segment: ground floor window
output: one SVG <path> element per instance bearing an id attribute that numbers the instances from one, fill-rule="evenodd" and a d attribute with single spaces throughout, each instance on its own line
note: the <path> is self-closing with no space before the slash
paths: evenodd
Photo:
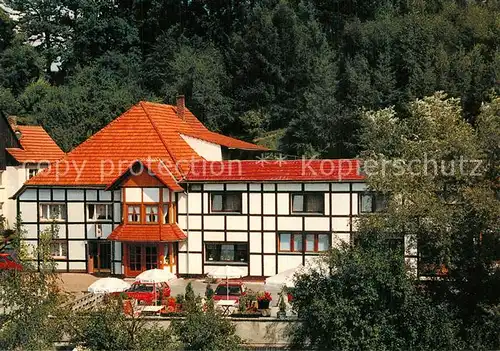
<path id="1" fill-rule="evenodd" d="M 248 243 L 205 243 L 205 260 L 209 262 L 241 262 L 248 263 Z"/>
<path id="2" fill-rule="evenodd" d="M 67 257 L 67 251 L 68 247 L 67 242 L 63 241 L 52 241 L 50 245 L 51 254 L 53 258 L 58 259 L 66 259 Z"/>
<path id="3" fill-rule="evenodd" d="M 279 251 L 282 252 L 322 252 L 326 251 L 330 248 L 331 244 L 331 237 L 330 233 L 307 233 L 302 232 L 298 233 L 278 233 Z"/>

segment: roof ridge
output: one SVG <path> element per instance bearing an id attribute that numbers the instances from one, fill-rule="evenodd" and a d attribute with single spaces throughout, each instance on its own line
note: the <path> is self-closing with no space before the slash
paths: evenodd
<path id="1" fill-rule="evenodd" d="M 158 127 L 151 116 L 146 106 L 147 102 L 140 101 L 139 103 L 149 120 L 155 131 L 159 137 L 167 152 L 172 159 L 174 163 L 176 169 L 183 178 L 184 178 L 183 174 L 180 170 L 178 166 L 177 160 L 173 155 L 163 137 L 158 128 Z M 176 179 L 175 176 L 174 179 Z"/>

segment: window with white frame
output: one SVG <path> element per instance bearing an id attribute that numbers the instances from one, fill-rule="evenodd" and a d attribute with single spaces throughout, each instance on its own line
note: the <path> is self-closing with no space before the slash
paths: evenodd
<path id="1" fill-rule="evenodd" d="M 370 213 L 383 212 L 387 210 L 388 202 L 388 196 L 385 194 L 374 192 L 366 192 L 368 193 L 363 193 L 359 195 L 359 213 Z"/>
<path id="2" fill-rule="evenodd" d="M 67 242 L 63 241 L 56 241 L 58 240 L 51 242 L 50 246 L 51 252 L 52 257 L 58 259 L 63 259 L 67 258 L 68 247 Z"/>
<path id="3" fill-rule="evenodd" d="M 211 212 L 229 212 L 242 213 L 242 193 L 231 192 L 233 193 L 211 193 Z"/>
<path id="4" fill-rule="evenodd" d="M 103 221 L 112 220 L 113 210 L 113 205 L 111 204 L 87 204 L 87 219 L 90 221 Z"/>
<path id="5" fill-rule="evenodd" d="M 324 193 L 298 193 L 296 194 L 292 194 L 292 213 L 324 213 Z"/>
<path id="6" fill-rule="evenodd" d="M 40 204 L 40 219 L 43 220 L 55 220 L 57 221 L 66 220 L 66 205 L 64 204 L 56 204 L 53 203 L 49 204 Z"/>

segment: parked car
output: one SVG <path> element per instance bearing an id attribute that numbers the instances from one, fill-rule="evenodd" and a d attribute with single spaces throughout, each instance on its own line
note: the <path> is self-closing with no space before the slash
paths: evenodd
<path id="1" fill-rule="evenodd" d="M 240 296 L 245 295 L 246 291 L 245 285 L 240 281 L 231 281 L 227 283 L 226 281 L 219 283 L 215 290 L 213 298 L 215 301 L 222 300 L 226 300 L 226 299 L 239 301 Z"/>
<path id="2" fill-rule="evenodd" d="M 13 254 L 9 253 L 0 253 L 0 271 L 3 270 L 14 270 L 21 271 L 23 268 L 21 264 L 18 260 Z"/>
<path id="3" fill-rule="evenodd" d="M 129 289 L 127 289 L 124 293 L 128 298 L 135 299 L 140 303 L 148 305 L 153 305 L 155 298 L 161 301 L 169 297 L 171 293 L 171 290 L 167 282 L 157 283 L 152 283 L 134 282 Z"/>

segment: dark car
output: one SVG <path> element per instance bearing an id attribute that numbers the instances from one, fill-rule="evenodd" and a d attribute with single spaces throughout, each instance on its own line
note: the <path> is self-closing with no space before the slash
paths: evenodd
<path id="1" fill-rule="evenodd" d="M 9 253 L 0 253 L 0 271 L 5 270 L 14 270 L 21 271 L 23 268 L 21 264 L 13 254 Z"/>
<path id="2" fill-rule="evenodd" d="M 216 287 L 213 298 L 215 301 L 222 300 L 234 300 L 239 301 L 240 296 L 245 295 L 245 290 L 246 290 L 245 286 L 242 282 L 238 281 L 232 281 L 228 283 L 222 282 Z"/>
<path id="3" fill-rule="evenodd" d="M 169 297 L 170 297 L 171 291 L 170 287 L 166 282 L 158 283 L 150 283 L 134 282 L 129 289 L 124 292 L 129 298 L 135 299 L 139 302 L 147 305 L 151 305 L 155 303 L 155 298 L 161 301 Z"/>

